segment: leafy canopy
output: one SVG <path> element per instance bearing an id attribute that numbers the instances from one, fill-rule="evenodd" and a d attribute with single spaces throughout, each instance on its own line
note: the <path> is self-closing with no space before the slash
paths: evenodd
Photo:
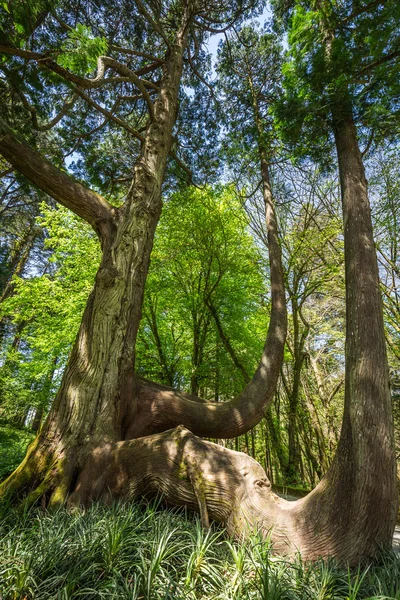
<path id="1" fill-rule="evenodd" d="M 398 132 L 398 123 L 400 88 L 400 4 L 395 0 L 379 1 L 375 2 L 342 0 L 338 2 L 324 1 L 297 0 L 286 7 L 283 1 L 277 0 L 274 4 L 276 17 L 285 15 L 288 32 L 289 49 L 283 70 L 284 76 L 285 97 L 278 110 L 281 129 L 287 140 L 292 142 L 300 156 L 309 155 L 318 160 L 326 160 L 330 153 L 332 120 L 351 114 L 359 125 L 359 133 L 367 140 L 372 134 L 377 142 Z"/>

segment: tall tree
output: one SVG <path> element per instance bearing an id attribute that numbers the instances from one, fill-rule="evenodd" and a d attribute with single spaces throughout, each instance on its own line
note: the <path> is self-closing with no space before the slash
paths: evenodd
<path id="1" fill-rule="evenodd" d="M 258 422 L 274 391 L 282 359 L 285 334 L 285 305 L 280 284 L 272 290 L 272 314 L 265 349 L 256 373 L 243 392 L 231 402 L 220 404 L 198 402 L 196 398 L 141 381 L 134 376 L 135 341 L 140 319 L 144 287 L 155 228 L 161 209 L 161 188 L 172 143 L 172 132 L 178 108 L 178 97 L 184 57 L 191 63 L 204 32 L 236 21 L 247 7 L 240 3 L 227 7 L 222 4 L 214 8 L 201 2 L 153 4 L 135 0 L 136 11 L 114 30 L 109 5 L 90 15 L 95 27 L 109 26 L 108 35 L 94 37 L 86 25 L 72 26 L 75 15 L 57 14 L 29 41 L 9 39 L 0 48 L 12 60 L 5 73 L 17 99 L 17 109 L 27 109 L 32 123 L 31 139 L 43 143 L 46 150 L 47 138 L 39 138 L 33 131 L 48 130 L 83 102 L 82 127 L 87 127 L 86 121 L 101 128 L 110 123 L 117 124 L 139 142 L 139 156 L 134 165 L 132 183 L 122 208 L 115 207 L 99 194 L 73 179 L 61 169 L 22 139 L 3 118 L 0 122 L 0 150 L 5 159 L 33 183 L 89 223 L 97 234 L 103 247 L 101 263 L 60 388 L 48 417 L 22 465 L 2 486 L 2 494 L 27 495 L 28 503 L 40 498 L 50 505 L 63 501 L 71 492 L 76 501 L 87 501 L 99 493 L 100 481 L 95 473 L 88 479 L 86 470 L 101 450 L 102 457 L 110 444 L 132 437 L 154 433 L 183 422 L 197 433 L 216 437 L 237 435 Z M 42 101 L 43 86 L 30 84 L 42 76 L 50 78 L 49 94 L 55 94 L 61 85 L 75 92 L 46 123 L 47 107 Z M 111 84 L 127 84 L 132 93 L 126 98 L 115 98 L 118 105 L 109 110 L 104 108 L 104 88 Z M 97 58 L 97 76 L 92 78 L 85 77 L 93 68 L 94 57 L 107 48 L 115 55 L 125 57 L 125 63 L 108 55 Z M 115 115 L 123 99 L 134 103 L 132 118 L 126 109 Z M 28 68 L 25 82 L 11 76 L 21 71 L 27 62 Z M 139 49 L 126 47 L 125 42 L 132 32 Z M 106 118 L 99 124 L 93 121 L 93 110 Z M 7 104 L 8 118 L 17 126 L 11 106 Z M 104 478 L 104 485 L 117 495 L 119 491 Z M 107 70 L 113 70 L 118 75 L 106 77 Z M 61 128 L 56 135 L 66 136 Z M 153 79 L 142 77 L 154 73 Z M 61 37 L 56 50 L 53 45 Z M 277 269 L 274 261 L 271 270 Z"/>
<path id="2" fill-rule="evenodd" d="M 281 114 L 288 138 L 305 141 L 301 147 L 304 154 L 312 154 L 319 159 L 328 154 L 332 140 L 336 148 L 341 188 L 344 230 L 346 291 L 346 348 L 345 403 L 342 430 L 337 453 L 330 469 L 321 483 L 306 500 L 305 513 L 310 515 L 318 505 L 318 516 L 314 521 L 315 531 L 324 531 L 320 543 L 333 549 L 340 544 L 369 553 L 378 541 L 388 541 L 392 533 L 397 509 L 396 466 L 393 439 L 393 425 L 378 269 L 363 160 L 359 139 L 394 135 L 397 129 L 398 76 L 400 63 L 399 6 L 397 2 L 299 2 L 274 2 L 277 14 L 286 17 L 289 30 L 290 58 L 285 68 L 287 97 Z M 345 498 L 347 505 L 346 512 L 338 512 Z M 375 519 L 378 506 L 382 520 Z"/>
<path id="3" fill-rule="evenodd" d="M 124 204 L 119 210 L 99 194 L 73 179 L 19 136 L 5 120 L 1 120 L 0 150 L 5 159 L 33 183 L 89 223 L 97 233 L 102 247 L 102 260 L 63 379 L 52 409 L 38 438 L 20 469 L 3 486 L 4 490 L 25 492 L 35 488 L 31 499 L 46 494 L 50 504 L 63 500 L 71 490 L 91 451 L 101 442 L 119 440 L 128 435 L 140 435 L 162 427 L 154 414 L 150 423 L 134 414 L 146 409 L 134 382 L 135 341 L 140 320 L 144 287 L 155 228 L 161 211 L 161 188 L 172 143 L 172 132 L 178 109 L 178 98 L 184 58 L 189 52 L 196 52 L 197 45 L 208 29 L 237 20 L 247 7 L 240 3 L 227 7 L 222 4 L 214 9 L 202 2 L 145 4 L 137 0 L 133 15 L 124 14 L 124 27 L 113 29 L 116 20 L 111 18 L 107 39 L 103 36 L 94 37 L 86 25 L 72 27 L 71 20 L 78 18 L 89 19 L 84 7 L 82 15 L 56 13 L 49 24 L 27 42 L 9 38 L 0 50 L 13 59 L 5 72 L 21 106 L 28 107 L 34 130 L 47 130 L 74 108 L 79 97 L 86 107 L 101 113 L 105 120 L 119 125 L 139 142 L 139 155 L 134 165 L 132 183 Z M 30 80 L 42 77 L 57 82 L 48 88 L 51 95 L 57 92 L 60 85 L 73 90 L 73 97 L 67 99 L 57 114 L 48 124 L 41 122 L 46 105 L 33 106 L 43 90 L 38 84 L 32 87 L 32 100 L 27 96 Z M 126 84 L 132 93 L 134 129 L 126 109 L 117 116 L 114 109 L 104 109 L 101 100 L 103 89 L 110 85 Z M 114 5 L 105 5 L 94 17 L 93 27 L 103 27 Z M 84 77 L 93 68 L 95 57 L 108 47 L 117 58 L 101 55 L 97 60 L 97 75 L 93 78 Z M 197 406 L 191 403 L 194 421 L 207 432 L 207 424 Z M 231 417 L 230 436 L 246 425 Z M 28 67 L 25 81 L 14 77 L 27 62 Z M 124 43 L 131 33 L 139 48 L 128 48 Z M 215 428 L 222 427 L 209 410 L 209 419 Z M 172 425 L 182 421 L 178 412 L 172 416 Z M 166 414 L 166 422 L 172 415 L 161 406 L 159 411 Z M 62 39 L 55 50 L 54 38 Z M 147 409 L 153 412 L 152 402 L 147 402 Z M 256 416 L 263 409 L 253 407 Z M 106 77 L 111 69 L 116 75 Z"/>

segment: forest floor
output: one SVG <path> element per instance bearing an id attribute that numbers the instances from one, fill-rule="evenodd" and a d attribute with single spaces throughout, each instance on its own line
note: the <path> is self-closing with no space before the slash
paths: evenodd
<path id="1" fill-rule="evenodd" d="M 183 511 L 161 509 L 157 502 L 130 504 L 94 505 L 88 510 L 67 511 L 63 508 L 50 513 L 39 509 L 18 512 L 8 509 L 0 519 L 0 599 L 5 600 L 65 600 L 69 599 L 174 600 L 400 600 L 400 556 L 395 552 L 383 553 L 374 564 L 353 569 L 340 568 L 334 561 L 321 561 L 311 564 L 274 556 L 270 544 L 255 535 L 240 543 L 228 538 L 222 528 L 213 527 L 205 531 L 198 518 Z"/>

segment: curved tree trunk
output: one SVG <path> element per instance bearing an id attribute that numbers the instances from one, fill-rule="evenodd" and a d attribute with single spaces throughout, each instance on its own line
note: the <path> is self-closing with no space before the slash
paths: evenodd
<path id="1" fill-rule="evenodd" d="M 61 386 L 53 407 L 38 437 L 29 450 L 24 462 L 1 486 L 0 492 L 24 496 L 29 491 L 28 503 L 41 498 L 49 505 L 61 502 L 72 492 L 89 456 L 101 445 L 158 433 L 182 423 L 196 434 L 216 438 L 234 437 L 244 433 L 260 421 L 273 397 L 283 358 L 287 321 L 283 274 L 272 195 L 266 197 L 267 222 L 270 258 L 272 310 L 265 346 L 258 369 L 241 394 L 229 403 L 205 402 L 194 396 L 136 378 L 133 369 L 135 339 L 140 318 L 144 283 L 154 231 L 161 207 L 161 183 L 175 115 L 178 82 L 177 64 L 169 67 L 174 74 L 175 96 L 166 100 L 169 132 L 168 136 L 158 129 L 148 143 L 136 168 L 134 182 L 124 214 L 117 214 L 112 232 L 104 245 L 103 258 Z M 153 163 L 160 163 L 160 146 L 166 148 L 160 167 Z M 181 70 L 182 48 L 177 48 L 177 58 Z M 164 104 L 154 110 L 167 112 Z M 158 173 L 156 182 L 150 173 Z M 167 71 L 165 78 L 172 77 Z"/>
<path id="2" fill-rule="evenodd" d="M 262 468 L 250 457 L 198 439 L 183 427 L 144 438 L 111 444 L 97 449 L 78 480 L 71 502 L 86 503 L 94 499 L 117 497 L 131 498 L 143 494 L 162 493 L 167 501 L 175 505 L 185 504 L 200 512 L 204 525 L 213 519 L 225 524 L 229 532 L 240 536 L 257 526 L 266 535 L 270 535 L 277 551 L 287 554 L 301 553 L 306 560 L 328 555 L 352 563 L 375 555 L 381 546 L 391 544 L 397 509 L 397 498 L 393 430 L 378 275 L 365 178 L 353 122 L 347 119 L 337 122 L 336 134 L 342 189 L 345 230 L 347 301 L 346 392 L 343 425 L 337 453 L 330 469 L 315 489 L 306 497 L 295 502 L 288 502 L 277 497 L 273 492 Z M 194 427 L 203 427 L 182 408 L 181 413 L 174 416 L 191 419 Z M 183 407 L 194 401 L 183 395 L 174 398 Z M 173 394 L 160 387 L 160 396 L 171 394 L 171 405 L 165 398 L 164 410 L 172 405 Z M 199 412 L 207 417 L 209 406 L 198 404 Z"/>

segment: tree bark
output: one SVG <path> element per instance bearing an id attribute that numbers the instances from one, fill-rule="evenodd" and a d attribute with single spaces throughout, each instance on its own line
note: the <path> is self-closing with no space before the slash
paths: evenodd
<path id="1" fill-rule="evenodd" d="M 135 342 L 141 314 L 144 286 L 148 269 L 155 228 L 161 212 L 161 189 L 172 138 L 172 129 L 176 119 L 178 107 L 178 96 L 188 24 L 185 22 L 168 52 L 163 71 L 159 94 L 154 106 L 154 117 L 148 128 L 139 159 L 135 165 L 133 179 L 126 203 L 120 210 L 114 210 L 106 228 L 98 226 L 98 221 L 91 223 L 101 236 L 103 251 L 102 259 L 93 290 L 86 306 L 79 332 L 71 353 L 60 388 L 46 422 L 22 464 L 1 487 L 0 493 L 31 494 L 29 501 L 47 494 L 46 500 L 49 504 L 60 503 L 73 488 L 77 475 L 91 452 L 101 442 L 124 439 L 124 421 L 127 403 L 131 401 Z M 90 197 L 89 202 L 85 196 L 78 204 L 91 214 L 81 214 L 89 223 L 94 219 L 92 209 L 105 205 Z M 85 188 L 76 187 L 69 180 L 65 182 L 68 197 L 76 192 L 87 195 Z M 6 133 L 2 140 L 3 145 L 12 144 L 14 138 Z M 49 181 L 50 172 L 43 176 Z M 79 207 L 75 212 L 83 212 Z M 32 158 L 33 169 L 36 164 Z"/>
<path id="2" fill-rule="evenodd" d="M 304 521 L 303 534 L 308 555 L 315 556 L 319 554 L 344 557 L 353 562 L 363 557 L 376 554 L 380 545 L 390 546 L 397 515 L 396 464 L 394 448 L 393 425 L 378 270 L 375 250 L 365 174 L 351 111 L 344 114 L 333 114 L 335 138 L 338 158 L 344 221 L 346 288 L 346 345 L 345 402 L 342 429 L 337 451 L 331 466 L 326 475 L 312 492 L 298 504 L 298 514 Z"/>

